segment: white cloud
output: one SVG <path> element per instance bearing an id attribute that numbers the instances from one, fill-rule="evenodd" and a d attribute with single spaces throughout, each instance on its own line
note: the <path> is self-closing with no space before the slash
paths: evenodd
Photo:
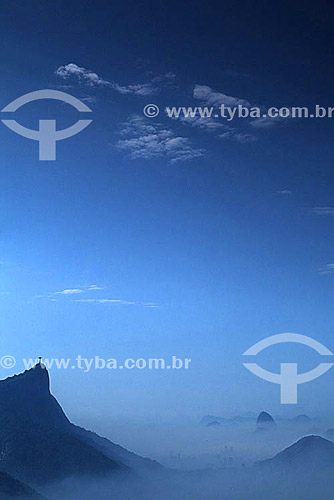
<path id="1" fill-rule="evenodd" d="M 264 129 L 271 128 L 277 125 L 281 124 L 289 118 L 284 118 L 277 116 L 279 117 L 265 117 L 257 118 L 253 120 L 248 124 L 254 128 L 262 128 Z"/>
<path id="2" fill-rule="evenodd" d="M 221 92 L 214 91 L 211 87 L 198 84 L 194 86 L 193 94 L 194 98 L 200 100 L 204 105 L 209 106 L 219 107 L 223 104 L 227 107 L 233 108 L 238 106 L 242 106 L 253 109 L 253 107 L 261 113 L 260 109 L 264 107 L 253 106 L 248 101 L 242 98 L 227 95 Z M 279 116 L 277 117 L 262 116 L 248 122 L 249 125 L 254 128 L 263 129 L 270 128 L 285 123 L 289 117 L 285 118 Z M 247 138 L 247 134 L 240 134 L 239 141 L 242 142 L 250 142 L 256 139 L 249 133 Z"/>
<path id="3" fill-rule="evenodd" d="M 223 128 L 230 128 L 225 125 L 210 117 L 206 118 L 197 115 L 193 117 L 189 116 L 188 117 L 184 116 L 177 117 L 173 117 L 174 120 L 178 120 L 185 125 L 187 125 L 210 131 L 215 131 L 220 130 Z"/>
<path id="4" fill-rule="evenodd" d="M 75 302 L 88 303 L 93 303 L 106 304 L 110 303 L 115 304 L 120 303 L 118 304 L 134 305 L 135 303 L 136 302 L 121 300 L 123 299 L 76 299 Z"/>
<path id="5" fill-rule="evenodd" d="M 80 298 L 72 299 L 72 302 L 85 303 L 108 304 L 136 305 L 149 308 L 158 308 L 159 306 L 153 302 L 135 301 L 130 301 L 121 299 L 107 298 Z M 67 289 L 45 295 L 40 295 L 34 298 L 37 298 L 55 302 L 56 300 L 55 296 L 61 295 L 66 296 L 70 296 L 85 293 L 103 290 L 103 288 L 95 284 L 93 284 L 86 287 L 80 288 Z"/>
<path id="6" fill-rule="evenodd" d="M 80 67 L 74 63 L 69 63 L 69 64 L 61 66 L 55 71 L 56 75 L 64 79 L 66 79 L 72 76 L 77 77 L 79 81 L 82 81 L 86 83 L 90 86 L 107 86 L 111 83 L 101 78 L 94 72 L 83 67 Z"/>
<path id="7" fill-rule="evenodd" d="M 153 85 L 149 83 L 139 84 L 121 85 L 117 83 L 113 83 L 112 85 L 111 83 L 112 88 L 122 94 L 132 94 L 140 96 L 144 96 L 153 95 L 158 93 L 158 88 L 154 87 Z"/>
<path id="8" fill-rule="evenodd" d="M 146 159 L 165 158 L 172 163 L 189 160 L 203 156 L 204 150 L 193 147 L 191 142 L 187 137 L 177 136 L 170 130 L 165 128 L 160 123 L 149 123 L 143 118 L 137 115 L 133 115 L 124 125 L 121 134 L 124 138 L 120 139 L 116 145 L 118 149 L 128 152 L 129 156 L 133 159 L 142 158 Z"/>
<path id="9" fill-rule="evenodd" d="M 160 308 L 160 306 L 156 304 L 149 302 L 144 302 L 140 304 L 144 306 L 144 307 L 153 308 Z"/>
<path id="10" fill-rule="evenodd" d="M 286 190 L 279 190 L 275 193 L 286 196 L 291 196 L 293 194 L 292 191 L 288 190 L 284 189 Z"/>
<path id="11" fill-rule="evenodd" d="M 130 94 L 138 96 L 156 95 L 159 91 L 159 84 L 169 84 L 174 80 L 175 75 L 171 73 L 167 73 L 163 75 L 158 75 L 152 78 L 149 83 L 134 83 L 125 85 L 112 81 L 107 80 L 102 78 L 96 73 L 91 70 L 81 67 L 74 63 L 68 63 L 70 64 L 60 66 L 55 72 L 57 76 L 63 79 L 76 78 L 80 83 L 84 83 L 92 87 L 109 87 L 122 94 Z"/>
<path id="12" fill-rule="evenodd" d="M 219 106 L 223 104 L 230 107 L 238 106 L 239 104 L 250 108 L 250 104 L 247 100 L 237 97 L 229 96 L 221 92 L 218 92 L 207 86 L 195 84 L 193 92 L 193 98 L 200 100 L 204 103 L 209 106 Z"/>
<path id="13" fill-rule="evenodd" d="M 325 275 L 334 274 L 334 263 L 329 263 L 325 265 L 318 269 L 318 273 L 321 274 Z"/>
<path id="14" fill-rule="evenodd" d="M 80 97 L 80 100 L 88 103 L 95 103 L 97 100 L 95 96 L 82 96 L 84 97 Z"/>
<path id="15" fill-rule="evenodd" d="M 76 288 L 74 289 L 66 289 L 62 291 L 60 291 L 53 293 L 56 295 L 72 295 L 77 294 L 84 293 L 84 290 Z"/>
<path id="16" fill-rule="evenodd" d="M 156 304 L 150 302 L 130 301 L 125 300 L 121 299 L 116 299 L 103 298 L 99 299 L 76 299 L 75 302 L 84 303 L 108 304 L 132 305 L 137 305 L 149 308 L 156 308 L 160 307 Z"/>
<path id="17" fill-rule="evenodd" d="M 312 210 L 313 213 L 319 215 L 330 216 L 334 216 L 334 207 L 326 206 L 319 207 L 319 206 L 317 207 L 313 207 Z"/>
<path id="18" fill-rule="evenodd" d="M 159 75 L 157 75 L 151 78 L 151 81 L 154 83 L 158 83 L 171 84 L 175 81 L 176 77 L 176 75 L 175 74 L 171 72 L 167 72 L 167 73 Z"/>
<path id="19" fill-rule="evenodd" d="M 184 125 L 188 125 L 194 127 L 214 133 L 219 131 L 218 137 L 225 139 L 233 140 L 242 143 L 247 143 L 256 141 L 257 139 L 254 135 L 247 133 L 240 132 L 236 129 L 232 127 L 222 123 L 216 119 L 209 117 L 202 117 L 198 115 L 193 116 L 181 116 L 179 117 L 173 117 L 174 120 L 178 120 Z"/>
<path id="20" fill-rule="evenodd" d="M 230 128 L 230 129 L 221 134 L 219 134 L 219 137 L 223 139 L 227 139 L 236 141 L 240 143 L 247 143 L 254 142 L 258 139 L 257 138 L 251 134 L 239 132 L 235 129 L 234 128 Z"/>
<path id="21" fill-rule="evenodd" d="M 248 101 L 242 98 L 227 95 L 221 92 L 217 92 L 208 86 L 200 85 L 195 85 L 194 87 L 193 94 L 194 98 L 200 100 L 204 105 L 212 107 L 219 107 L 223 104 L 227 107 L 233 108 L 239 105 L 249 108 L 251 105 Z M 249 143 L 254 142 L 258 139 L 254 135 L 239 131 L 233 127 L 217 122 L 211 118 L 197 118 L 198 123 L 194 122 L 193 126 L 199 126 L 208 130 L 215 131 L 224 130 L 217 136 L 223 139 L 232 140 L 241 143 Z"/>
<path id="22" fill-rule="evenodd" d="M 90 291 L 96 291 L 103 290 L 103 288 L 95 284 L 94 284 L 80 288 L 72 288 L 66 289 L 59 291 L 54 292 L 44 295 L 39 295 L 35 298 L 41 298 L 50 300 L 54 301 L 57 300 L 53 297 L 61 295 L 65 296 L 69 296 L 86 293 Z"/>

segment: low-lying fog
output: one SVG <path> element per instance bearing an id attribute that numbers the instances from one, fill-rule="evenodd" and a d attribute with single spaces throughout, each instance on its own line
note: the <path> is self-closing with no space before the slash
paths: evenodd
<path id="1" fill-rule="evenodd" d="M 271 457 L 303 436 L 311 434 L 326 435 L 326 430 L 334 426 L 330 419 L 313 418 L 305 422 L 293 422 L 286 419 L 275 419 L 275 424 L 266 430 L 257 429 L 255 419 L 245 422 L 232 422 L 208 426 L 200 422 L 182 423 L 112 423 L 109 432 L 100 432 L 113 441 L 137 453 L 157 460 L 169 469 L 151 473 L 143 470 L 137 470 L 127 476 L 117 475 L 110 479 L 99 479 L 85 478 L 68 480 L 39 489 L 50 500 L 90 500 L 94 499 L 101 500 L 269 500 L 331 500 L 334 487 L 334 469 L 328 470 L 328 463 L 319 464 L 318 471 L 314 474 L 287 468 L 280 470 L 254 467 L 254 462 Z"/>
<path id="2" fill-rule="evenodd" d="M 202 469 L 212 467 L 251 465 L 253 462 L 271 457 L 303 436 L 310 434 L 325 435 L 326 430 L 334 426 L 334 419 L 314 418 L 305 423 L 294 423 L 287 419 L 275 418 L 275 426 L 267 431 L 256 430 L 256 414 L 250 420 L 242 423 L 230 422 L 215 426 L 208 426 L 200 424 L 200 420 L 185 422 L 160 422 L 130 421 L 120 423 L 116 421 L 112 422 L 107 426 L 94 422 L 94 430 L 116 443 L 140 455 L 154 459 L 168 467 L 186 470 Z"/>

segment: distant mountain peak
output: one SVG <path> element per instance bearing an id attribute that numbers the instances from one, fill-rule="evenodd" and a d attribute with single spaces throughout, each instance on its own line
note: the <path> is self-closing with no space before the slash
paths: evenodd
<path id="1" fill-rule="evenodd" d="M 310 435 L 302 438 L 290 446 L 286 448 L 271 459 L 263 461 L 259 464 L 287 468 L 321 468 L 329 465 L 334 466 L 334 443 L 320 436 L 314 435 Z"/>
<path id="2" fill-rule="evenodd" d="M 304 414 L 300 414 L 291 419 L 292 422 L 299 423 L 308 423 L 312 421 L 312 420 L 308 415 Z"/>
<path id="3" fill-rule="evenodd" d="M 216 420 L 211 422 L 210 422 L 206 424 L 206 427 L 214 427 L 221 426 L 221 423 Z"/>
<path id="4" fill-rule="evenodd" d="M 266 428 L 274 425 L 275 423 L 273 417 L 268 413 L 264 411 L 262 411 L 258 416 L 256 422 L 257 428 L 259 429 Z"/>

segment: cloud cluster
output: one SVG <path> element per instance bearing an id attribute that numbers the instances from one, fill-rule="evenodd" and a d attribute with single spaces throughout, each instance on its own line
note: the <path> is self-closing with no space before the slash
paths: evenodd
<path id="1" fill-rule="evenodd" d="M 137 115 L 132 115 L 128 121 L 123 126 L 121 133 L 122 138 L 116 143 L 117 148 L 128 153 L 131 159 L 141 158 L 146 159 L 167 158 L 172 163 L 189 160 L 203 156 L 205 150 L 193 147 L 191 141 L 185 137 L 175 135 L 174 132 L 158 123 L 149 123 L 143 118 Z"/>
<path id="2" fill-rule="evenodd" d="M 232 108 L 239 106 L 250 108 L 254 106 L 245 99 L 238 97 L 230 96 L 214 90 L 208 86 L 195 84 L 193 91 L 193 97 L 201 101 L 203 105 L 219 108 L 222 105 Z M 256 129 L 264 129 L 271 128 L 277 125 L 279 125 L 285 122 L 287 118 L 279 117 L 272 117 L 267 116 L 254 119 L 248 122 L 250 126 Z M 256 139 L 250 134 L 241 134 L 240 141 L 238 142 L 252 142 Z M 238 140 L 238 136 L 233 134 L 233 129 L 231 129 L 231 138 Z M 260 109 L 258 105 L 254 107 Z M 241 136 L 248 136 L 248 138 L 244 137 Z"/>
<path id="3" fill-rule="evenodd" d="M 247 100 L 240 98 L 227 95 L 221 92 L 214 91 L 213 89 L 208 86 L 201 85 L 195 84 L 193 91 L 193 97 L 199 100 L 203 103 L 208 106 L 213 106 L 218 107 L 223 104 L 229 107 L 234 107 L 240 105 L 247 107 L 251 106 Z"/>
<path id="4" fill-rule="evenodd" d="M 76 77 L 80 82 L 84 82 L 90 86 L 103 86 L 110 85 L 110 82 L 101 78 L 94 72 L 83 67 L 80 67 L 74 63 L 68 63 L 70 64 L 60 66 L 55 72 L 56 75 L 64 79 L 67 79 L 72 76 Z"/>
<path id="5" fill-rule="evenodd" d="M 63 65 L 56 69 L 55 75 L 63 79 L 75 78 L 78 81 L 92 87 L 108 87 L 122 94 L 130 94 L 138 96 L 145 96 L 154 95 L 159 92 L 159 86 L 165 83 L 168 84 L 175 79 L 175 75 L 171 73 L 167 73 L 163 75 L 158 75 L 151 78 L 150 82 L 146 83 L 134 83 L 127 85 L 123 85 L 116 82 L 107 80 L 102 78 L 96 73 L 91 70 L 81 67 L 74 63 L 70 63 L 66 65 Z"/>

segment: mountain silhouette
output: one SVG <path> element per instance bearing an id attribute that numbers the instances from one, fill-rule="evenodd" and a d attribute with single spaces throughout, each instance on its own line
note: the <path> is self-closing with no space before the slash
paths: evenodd
<path id="1" fill-rule="evenodd" d="M 293 471 L 297 469 L 300 469 L 312 471 L 319 469 L 324 469 L 330 467 L 334 467 L 334 443 L 322 437 L 314 435 L 310 435 L 302 438 L 292 445 L 282 451 L 272 458 L 259 463 L 260 466 L 269 466 L 278 470 L 283 469 Z"/>
<path id="2" fill-rule="evenodd" d="M 217 421 L 212 421 L 214 422 L 211 422 L 207 424 L 206 423 L 206 427 L 220 427 L 221 425 L 221 423 Z"/>
<path id="3" fill-rule="evenodd" d="M 259 431 L 269 430 L 275 427 L 275 423 L 273 417 L 268 413 L 264 411 L 262 411 L 258 416 L 256 422 L 256 430 Z"/>
<path id="4" fill-rule="evenodd" d="M 207 415 L 201 419 L 200 424 L 201 425 L 207 426 L 212 423 L 217 422 L 220 424 L 241 424 L 250 422 L 255 421 L 257 415 L 252 412 L 247 412 L 241 415 L 237 415 L 229 418 L 225 418 L 218 416 L 211 415 Z"/>
<path id="5" fill-rule="evenodd" d="M 42 364 L 38 363 L 35 367 L 22 373 L 0 381 L 0 414 L 6 414 L 9 418 L 21 416 L 37 424 L 48 424 L 48 426 L 64 429 L 68 428 L 69 422 L 61 407 L 55 398 L 50 394 L 50 382 L 48 372 Z"/>
<path id="6" fill-rule="evenodd" d="M 163 468 L 155 462 L 138 456 L 100 436 L 84 429 L 76 426 L 69 421 L 61 407 L 50 391 L 50 383 L 48 371 L 39 363 L 35 367 L 20 374 L 0 381 L 0 469 L 27 483 L 35 486 L 39 484 L 75 476 L 95 477 L 107 477 L 111 475 L 127 475 L 135 468 Z"/>
<path id="7" fill-rule="evenodd" d="M 258 416 L 257 420 L 257 424 L 273 424 L 274 422 L 274 420 L 272 416 L 268 413 L 264 411 L 262 411 Z"/>
<path id="8" fill-rule="evenodd" d="M 311 422 L 312 420 L 310 417 L 304 414 L 301 414 L 291 419 L 291 422 L 298 424 L 306 424 Z"/>

